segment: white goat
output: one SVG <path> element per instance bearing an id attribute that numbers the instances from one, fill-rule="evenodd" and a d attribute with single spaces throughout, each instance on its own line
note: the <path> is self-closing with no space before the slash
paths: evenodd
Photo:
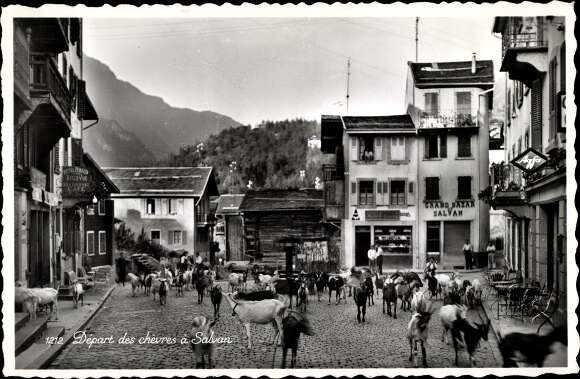
<path id="1" fill-rule="evenodd" d="M 50 306 L 50 312 L 56 311 L 56 320 L 58 320 L 58 303 L 57 298 L 58 294 L 58 290 L 51 288 L 29 288 L 38 299 L 38 305 Z"/>
<path id="2" fill-rule="evenodd" d="M 415 367 L 418 367 L 418 356 L 417 345 L 420 344 L 422 353 L 423 366 L 428 367 L 425 347 L 428 337 L 428 326 L 433 310 L 432 303 L 423 311 L 414 313 L 408 325 L 407 337 L 410 345 L 410 352 L 409 361 L 413 361 Z"/>
<path id="3" fill-rule="evenodd" d="M 449 304 L 441 307 L 439 313 L 443 328 L 442 337 L 442 342 L 449 344 L 447 337 L 448 331 L 453 328 L 453 323 L 459 318 L 466 319 L 466 307 L 454 304 Z"/>
<path id="4" fill-rule="evenodd" d="M 212 358 L 214 350 L 214 344 L 210 341 L 214 331 L 211 329 L 215 324 L 217 320 L 212 321 L 211 323 L 203 316 L 196 316 L 193 320 L 190 332 L 190 346 L 193 351 L 196 367 L 197 368 L 206 368 L 205 363 L 205 359 L 207 356 L 208 368 L 211 368 L 212 364 Z"/>
<path id="5" fill-rule="evenodd" d="M 30 289 L 24 287 L 17 286 L 15 289 L 15 304 L 22 304 L 22 311 L 29 313 L 30 320 L 36 320 L 36 315 L 37 307 L 40 300 Z"/>
<path id="6" fill-rule="evenodd" d="M 84 304 L 84 289 L 82 283 L 75 281 L 72 286 L 73 302 L 74 308 L 78 308 L 78 302 L 80 299 L 82 307 Z"/>
<path id="7" fill-rule="evenodd" d="M 414 312 L 420 312 L 425 310 L 427 306 L 428 302 L 428 299 L 427 290 L 422 290 L 424 291 L 419 291 L 415 292 L 412 296 L 411 305 L 411 310 Z"/>
<path id="8" fill-rule="evenodd" d="M 132 273 L 127 274 L 127 276 L 131 283 L 132 289 L 132 296 L 134 297 L 136 296 L 136 292 L 140 285 L 140 278 L 136 275 Z"/>
<path id="9" fill-rule="evenodd" d="M 231 273 L 228 278 L 229 288 L 229 290 L 233 292 L 238 290 L 242 288 L 243 282 L 243 275 L 241 274 L 235 273 Z"/>

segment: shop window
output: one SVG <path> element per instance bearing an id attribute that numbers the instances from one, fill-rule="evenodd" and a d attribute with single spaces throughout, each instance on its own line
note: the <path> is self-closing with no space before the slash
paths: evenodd
<path id="1" fill-rule="evenodd" d="M 375 204 L 374 187 L 375 189 L 374 181 L 359 181 L 359 205 L 367 205 L 374 206 Z"/>
<path id="2" fill-rule="evenodd" d="M 147 198 L 146 201 L 146 213 L 149 215 L 154 215 L 155 213 L 155 199 L 151 198 Z"/>
<path id="3" fill-rule="evenodd" d="M 458 199 L 472 199 L 471 186 L 472 177 L 468 176 L 459 176 L 458 179 Z"/>
<path id="4" fill-rule="evenodd" d="M 371 161 L 375 160 L 374 143 L 374 137 L 370 136 L 359 137 L 359 155 L 358 160 L 363 161 Z"/>
<path id="5" fill-rule="evenodd" d="M 382 226 L 374 226 L 374 243 L 380 246 L 385 256 L 391 255 L 412 254 L 412 226 Z"/>
<path id="6" fill-rule="evenodd" d="M 440 221 L 427 221 L 427 239 L 426 243 L 427 253 L 435 252 L 440 253 Z"/>
<path id="7" fill-rule="evenodd" d="M 471 157 L 471 136 L 469 135 L 458 135 L 458 157 Z"/>
<path id="8" fill-rule="evenodd" d="M 439 178 L 437 177 L 427 177 L 426 180 L 426 200 L 439 200 Z"/>
<path id="9" fill-rule="evenodd" d="M 390 182 L 391 195 L 391 199 L 390 201 L 391 205 L 405 205 L 406 203 L 405 185 L 405 181 L 398 180 L 394 180 Z"/>

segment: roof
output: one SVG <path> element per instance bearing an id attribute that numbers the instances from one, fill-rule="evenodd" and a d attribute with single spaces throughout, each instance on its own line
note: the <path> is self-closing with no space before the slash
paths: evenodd
<path id="1" fill-rule="evenodd" d="M 481 61 L 476 61 L 476 72 L 472 74 L 471 70 L 472 66 L 472 61 L 420 63 L 408 62 L 415 83 L 415 87 L 420 88 L 430 88 L 460 86 L 492 87 L 494 84 L 494 69 L 492 60 L 483 60 Z"/>
<path id="2" fill-rule="evenodd" d="M 120 191 L 118 187 L 89 154 L 85 152 L 83 155 L 84 164 L 87 166 L 92 167 L 95 171 L 106 183 L 109 193 L 119 193 Z"/>
<path id="3" fill-rule="evenodd" d="M 240 211 L 269 211 L 292 210 L 318 210 L 322 209 L 324 205 L 323 198 L 323 191 L 314 189 L 284 190 L 274 189 L 272 190 L 248 191 L 239 207 Z"/>
<path id="4" fill-rule="evenodd" d="M 153 194 L 160 195 L 179 195 L 183 197 L 201 197 L 207 188 L 208 196 L 219 195 L 212 168 L 210 167 L 133 167 L 129 168 L 123 167 L 108 167 L 103 169 L 108 176 L 119 189 L 121 195 L 137 195 L 144 194 L 149 195 Z"/>
<path id="5" fill-rule="evenodd" d="M 402 115 L 376 116 L 344 116 L 342 117 L 346 130 L 377 129 L 414 129 L 415 127 L 411 118 L 407 113 Z"/>
<path id="6" fill-rule="evenodd" d="M 244 198 L 245 194 L 224 194 L 219 197 L 217 210 L 215 214 L 230 214 L 239 213 L 239 208 Z"/>

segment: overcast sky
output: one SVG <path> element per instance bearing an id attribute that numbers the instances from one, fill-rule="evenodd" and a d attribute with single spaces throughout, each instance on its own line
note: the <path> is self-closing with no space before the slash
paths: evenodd
<path id="1" fill-rule="evenodd" d="M 246 124 L 255 124 L 265 119 L 275 120 L 299 117 L 318 120 L 321 114 L 346 114 L 347 59 L 351 56 L 350 98 L 349 115 L 380 115 L 404 113 L 405 80 L 407 73 L 407 62 L 415 60 L 415 18 L 253 18 L 181 19 L 85 19 L 84 40 L 85 53 L 107 64 L 120 79 L 128 81 L 146 93 L 161 97 L 172 106 L 219 112 Z M 419 18 L 419 61 L 440 61 L 469 60 L 475 51 L 478 59 L 493 59 L 498 79 L 502 42 L 491 34 L 492 18 Z"/>

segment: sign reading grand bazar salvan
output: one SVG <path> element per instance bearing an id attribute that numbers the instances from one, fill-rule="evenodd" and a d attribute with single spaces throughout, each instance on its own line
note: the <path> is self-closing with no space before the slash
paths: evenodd
<path id="1" fill-rule="evenodd" d="M 489 240 L 489 205 L 479 198 L 478 194 L 489 185 L 489 118 L 494 81 L 492 60 L 477 60 L 474 55 L 471 60 L 457 62 L 409 63 L 406 99 L 408 114 L 385 116 L 321 116 L 322 152 L 335 155 L 337 163 L 324 166 L 325 192 L 325 214 L 327 222 L 341 222 L 344 266 L 365 265 L 369 264 L 367 252 L 371 246 L 379 246 L 382 251 L 382 264 L 384 269 L 421 269 L 431 257 L 439 261 L 442 268 L 453 268 L 466 265 L 462 248 L 468 239 L 474 252 L 483 251 Z"/>

